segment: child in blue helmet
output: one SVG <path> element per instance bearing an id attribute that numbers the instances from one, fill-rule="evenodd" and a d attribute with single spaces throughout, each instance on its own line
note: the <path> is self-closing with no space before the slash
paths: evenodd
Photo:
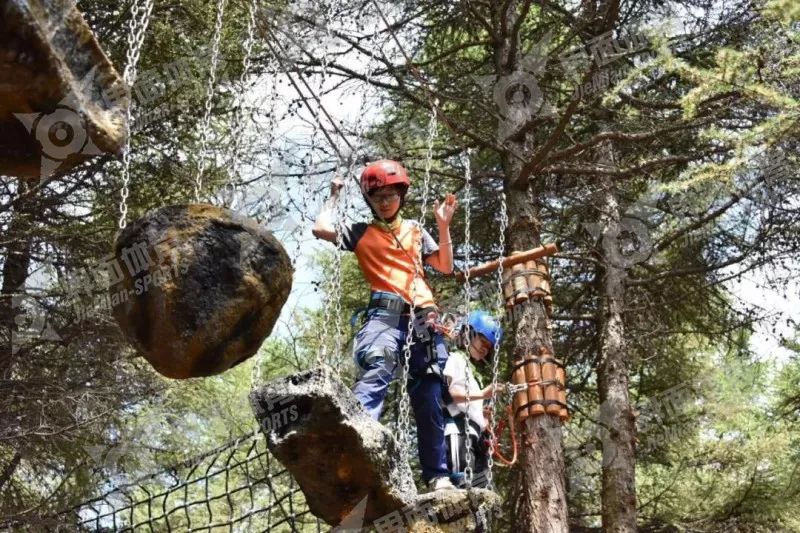
<path id="1" fill-rule="evenodd" d="M 472 366 L 472 361 L 480 363 L 493 353 L 495 345 L 499 345 L 504 331 L 496 318 L 483 311 L 472 311 L 456 330 L 455 346 L 451 350 L 443 372 L 448 388 L 449 398 L 446 397 L 445 418 L 445 441 L 447 448 L 447 459 L 451 480 L 458 487 L 464 487 L 466 483 L 465 474 L 466 466 L 466 439 L 470 438 L 471 446 L 470 463 L 474 487 L 486 487 L 487 479 L 485 473 L 488 467 L 489 448 L 486 443 L 488 439 L 487 422 L 484 413 L 484 400 L 490 400 L 493 394 L 492 384 L 483 388 Z M 497 384 L 496 393 L 501 393 L 505 387 L 501 384 Z"/>

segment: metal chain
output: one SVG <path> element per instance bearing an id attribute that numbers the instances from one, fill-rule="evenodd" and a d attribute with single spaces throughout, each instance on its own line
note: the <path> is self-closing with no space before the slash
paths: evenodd
<path id="1" fill-rule="evenodd" d="M 498 320 L 505 315 L 505 308 L 503 284 L 503 275 L 504 269 L 502 263 L 502 259 L 505 252 L 505 234 L 508 224 L 507 204 L 505 192 L 501 189 L 500 196 L 500 229 L 498 237 L 499 241 L 499 266 L 496 272 L 498 305 L 497 303 L 498 315 Z M 499 352 L 500 338 L 496 335 L 493 351 L 492 382 L 492 395 L 490 401 L 489 419 L 488 423 L 490 428 L 494 428 L 495 418 L 495 407 L 497 402 L 496 391 L 498 381 L 499 363 Z M 495 450 L 495 438 L 490 439 L 490 447 L 488 460 L 487 479 L 487 487 L 493 490 L 493 457 Z"/>
<path id="2" fill-rule="evenodd" d="M 438 133 L 438 118 L 437 113 L 438 99 L 431 107 L 431 114 L 427 128 L 426 151 L 424 171 L 423 191 L 428 191 L 430 186 L 430 172 L 432 167 L 433 149 L 434 141 Z M 427 208 L 427 194 L 424 194 L 421 208 L 420 223 L 424 228 Z"/>
<path id="3" fill-rule="evenodd" d="M 127 217 L 128 209 L 127 200 L 129 196 L 131 136 L 133 130 L 132 126 L 133 116 L 131 110 L 133 93 L 132 89 L 137 77 L 137 67 L 144 39 L 154 4 L 154 0 L 145 0 L 142 12 L 141 19 L 139 19 L 140 7 L 138 1 L 133 2 L 131 9 L 131 17 L 129 21 L 129 32 L 127 41 L 126 64 L 123 74 L 123 81 L 128 91 L 128 99 L 126 108 L 125 137 L 125 143 L 122 160 L 122 183 L 119 206 L 120 216 L 118 222 L 119 229 L 124 229 L 127 224 Z"/>
<path id="4" fill-rule="evenodd" d="M 242 71 L 238 80 L 238 91 L 236 98 L 238 104 L 230 125 L 230 134 L 233 140 L 229 178 L 224 187 L 224 193 L 223 204 L 233 209 L 236 207 L 236 193 L 237 185 L 230 180 L 240 182 L 239 171 L 240 166 L 239 153 L 241 149 L 245 121 L 244 102 L 245 83 L 250 72 L 252 51 L 254 40 L 256 0 L 250 0 L 247 5 L 248 15 L 246 29 L 246 38 L 243 46 L 244 54 L 242 61 Z"/>
<path id="5" fill-rule="evenodd" d="M 314 160 L 317 149 L 320 130 L 323 127 L 318 119 L 312 122 L 312 131 L 310 137 L 310 144 L 308 152 L 308 163 L 303 157 L 303 174 L 308 175 L 310 171 L 315 170 Z M 318 92 L 322 94 L 328 71 L 329 60 L 327 47 L 323 47 L 321 61 L 322 65 L 322 69 L 318 85 Z M 301 190 L 300 192 L 302 205 L 301 212 L 301 216 L 305 216 L 308 210 L 308 198 L 310 194 L 310 189 L 308 185 L 308 180 L 301 178 L 300 183 Z M 330 36 L 330 20 L 331 6 L 322 3 L 322 7 L 324 14 L 323 23 L 325 27 L 326 36 Z M 293 263 L 299 259 L 301 250 L 301 240 L 298 234 L 296 241 L 292 259 Z"/>
<path id="6" fill-rule="evenodd" d="M 400 402 L 398 408 L 398 433 L 401 437 L 401 451 L 405 460 L 407 460 L 409 444 L 408 440 L 409 426 L 409 400 L 407 390 L 407 382 L 410 370 L 411 347 L 413 342 L 413 334 L 415 311 L 416 286 L 420 271 L 425 267 L 417 262 L 420 255 L 413 253 L 414 266 L 414 276 L 412 280 L 410 311 L 406 335 L 406 341 L 404 347 L 402 372 L 400 378 Z M 421 251 L 423 225 L 428 204 L 430 188 L 430 171 L 432 164 L 433 143 L 437 132 L 436 111 L 434 106 L 428 126 L 427 144 L 420 217 L 419 230 L 414 248 Z"/>
<path id="7" fill-rule="evenodd" d="M 470 310 L 471 286 L 469 272 L 471 245 L 471 150 L 469 147 L 464 158 L 465 174 L 465 278 L 464 287 L 466 312 L 468 317 Z M 465 391 L 466 409 L 465 418 L 467 422 L 465 425 L 466 434 L 465 475 L 465 480 L 468 486 L 471 485 L 472 477 L 472 469 L 471 465 L 472 455 L 472 449 L 469 431 L 470 392 L 469 388 L 470 366 L 470 355 L 471 337 L 467 329 L 466 342 Z"/>
<path id="8" fill-rule="evenodd" d="M 200 203 L 205 168 L 209 133 L 212 103 L 215 92 L 221 33 L 226 0 L 217 0 L 216 7 L 216 16 L 214 32 L 212 39 L 212 50 L 211 63 L 209 69 L 204 106 L 204 113 L 201 124 L 201 135 L 200 150 L 197 173 L 195 177 L 194 188 L 194 199 L 196 203 Z"/>
<path id="9" fill-rule="evenodd" d="M 329 358 L 325 352 L 318 355 L 318 363 L 327 362 L 338 375 L 340 366 L 335 358 L 340 356 L 342 349 L 342 340 L 343 334 L 341 317 L 342 309 L 341 279 L 342 273 L 343 236 L 344 232 L 345 218 L 348 206 L 350 183 L 349 177 L 352 176 L 358 163 L 357 153 L 354 151 L 351 155 L 347 167 L 342 192 L 344 199 L 337 203 L 334 223 L 336 230 L 336 248 L 334 253 L 333 276 L 329 285 L 328 296 L 325 307 L 324 322 L 325 327 L 331 318 L 335 321 L 335 329 L 334 348 Z M 363 118 L 367 99 L 366 95 L 356 116 L 358 117 L 354 131 L 356 138 L 360 139 L 365 127 Z M 375 59 L 374 49 L 366 68 L 366 82 L 368 87 L 372 77 L 372 70 Z M 324 333 L 328 331 L 326 326 Z"/>
<path id="10" fill-rule="evenodd" d="M 353 175 L 357 161 L 356 153 L 352 153 L 346 172 L 343 189 L 344 199 L 340 202 L 336 218 L 337 247 L 334 259 L 334 278 L 333 293 L 335 297 L 333 308 L 335 326 L 334 349 L 329 360 L 330 365 L 338 376 L 341 365 L 334 359 L 341 357 L 343 343 L 342 314 L 342 273 L 343 239 L 346 214 L 349 206 L 350 194 L 350 181 L 348 177 Z M 319 84 L 319 90 L 321 95 L 328 72 L 329 58 L 327 46 L 323 46 L 322 61 L 322 71 Z M 336 5 L 335 2 L 328 6 L 323 5 L 324 15 L 323 19 L 325 27 L 326 37 L 330 37 L 331 13 Z M 363 119 L 356 122 L 355 134 L 358 141 L 365 127 Z M 366 80 L 367 86 L 369 86 L 371 78 L 372 61 L 367 65 Z M 357 116 L 363 117 L 366 104 L 366 95 Z"/>
<path id="11" fill-rule="evenodd" d="M 274 139 L 275 141 L 274 132 L 277 126 L 276 105 L 278 97 L 278 92 L 277 65 L 269 87 L 268 95 L 269 101 L 269 113 L 266 128 L 266 144 L 267 148 L 266 155 L 266 165 L 264 179 L 268 190 L 264 197 L 265 210 L 266 210 L 265 218 L 267 222 L 271 221 L 273 216 L 273 199 L 269 191 L 273 177 L 273 171 Z"/>
<path id="12" fill-rule="evenodd" d="M 338 375 L 340 365 L 336 364 L 335 358 L 340 357 L 342 346 L 342 322 L 341 318 L 342 312 L 342 261 L 344 242 L 344 232 L 346 211 L 350 185 L 349 180 L 345 179 L 344 184 L 341 191 L 344 197 L 340 199 L 337 205 L 335 221 L 336 235 L 336 247 L 334 259 L 334 273 L 331 290 L 331 294 L 334 299 L 332 309 L 335 324 L 334 345 L 333 350 L 328 361 L 329 364 Z M 349 176 L 352 168 L 352 165 L 347 171 Z"/>
<path id="13" fill-rule="evenodd" d="M 328 348 L 327 344 L 330 330 L 329 325 L 333 308 L 334 287 L 337 283 L 335 279 L 340 273 L 340 270 L 336 269 L 336 262 L 340 260 L 341 251 L 340 247 L 343 243 L 343 237 L 341 234 L 339 221 L 340 201 L 337 201 L 334 212 L 334 226 L 336 230 L 336 246 L 334 252 L 334 268 L 333 277 L 327 278 L 327 282 L 324 287 L 320 287 L 325 292 L 325 302 L 324 306 L 320 347 L 317 353 L 316 361 L 316 365 L 320 366 L 328 363 Z M 347 183 L 346 179 L 340 194 L 346 193 Z M 338 174 L 340 168 L 338 164 L 333 174 Z M 323 199 L 323 210 L 325 201 Z"/>

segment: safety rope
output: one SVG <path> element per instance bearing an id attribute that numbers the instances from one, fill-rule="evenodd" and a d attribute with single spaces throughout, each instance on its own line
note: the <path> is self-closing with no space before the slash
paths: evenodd
<path id="1" fill-rule="evenodd" d="M 513 402 L 513 387 L 510 383 L 507 391 L 506 418 L 500 420 L 496 427 L 494 425 L 494 412 L 490 410 L 490 417 L 492 421 L 489 426 L 490 428 L 490 448 L 489 463 L 494 464 L 493 458 L 497 457 L 501 464 L 507 466 L 511 466 L 516 463 L 518 455 L 518 448 L 513 410 L 512 406 Z M 502 454 L 500 443 L 503 431 L 506 426 L 508 426 L 511 439 L 512 453 L 512 457 L 509 459 Z M 491 469 L 489 472 L 489 488 L 492 489 L 491 482 Z"/>
<path id="2" fill-rule="evenodd" d="M 498 268 L 496 272 L 497 290 L 497 313 L 498 319 L 504 316 L 505 310 L 503 274 L 504 269 L 502 259 L 505 253 L 505 233 L 508 226 L 508 217 L 505 191 L 500 190 L 500 226 L 498 238 L 499 244 Z M 489 426 L 494 427 L 494 416 L 497 397 L 497 389 L 499 369 L 499 362 L 500 356 L 499 352 L 500 338 L 496 335 L 493 349 L 492 378 L 492 393 L 489 405 Z M 490 440 L 490 451 L 487 468 L 487 486 L 493 490 L 493 472 L 495 449 L 495 439 Z M 512 417 L 510 421 L 512 434 L 515 430 Z M 516 443 L 515 445 L 515 456 L 516 454 Z"/>
<path id="3" fill-rule="evenodd" d="M 132 89 L 137 77 L 137 67 L 144 39 L 149 23 L 153 8 L 154 0 L 145 0 L 144 4 L 141 9 L 138 0 L 131 5 L 131 17 L 129 21 L 129 30 L 127 42 L 126 65 L 123 74 L 123 80 L 128 90 L 128 99 L 126 108 L 125 135 L 125 145 L 123 150 L 121 178 L 122 182 L 119 207 L 120 215 L 118 222 L 118 228 L 123 229 L 127 226 L 127 221 L 130 174 L 132 123 L 134 119 L 132 113 Z"/>
<path id="4" fill-rule="evenodd" d="M 198 204 L 201 200 L 201 196 L 203 183 L 203 179 L 206 163 L 207 149 L 210 126 L 211 111 L 213 99 L 215 92 L 221 34 L 224 13 L 226 4 L 226 0 L 217 0 L 216 5 L 216 15 L 214 31 L 212 38 L 212 52 L 207 83 L 204 106 L 204 112 L 201 123 L 201 130 L 200 149 L 198 167 L 194 182 L 194 201 Z"/>

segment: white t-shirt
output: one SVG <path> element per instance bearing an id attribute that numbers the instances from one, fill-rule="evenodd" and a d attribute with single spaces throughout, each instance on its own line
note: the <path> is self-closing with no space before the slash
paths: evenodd
<path id="1" fill-rule="evenodd" d="M 468 390 L 471 398 L 480 394 L 482 388 L 475 376 L 464 352 L 460 351 L 451 351 L 444 368 L 443 373 L 447 381 L 448 388 L 454 385 L 466 393 Z M 471 420 L 478 424 L 482 431 L 486 429 L 486 422 L 483 413 L 483 400 L 479 399 L 469 401 L 469 411 L 468 415 Z M 462 401 L 457 403 L 453 402 L 447 405 L 447 409 L 451 416 L 456 416 L 467 411 L 466 402 Z M 464 383 L 469 383 L 468 389 Z"/>

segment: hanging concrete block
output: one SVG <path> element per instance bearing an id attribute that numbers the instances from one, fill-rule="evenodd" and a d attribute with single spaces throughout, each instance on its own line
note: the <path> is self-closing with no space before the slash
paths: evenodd
<path id="1" fill-rule="evenodd" d="M 65 172 L 81 162 L 106 152 L 118 154 L 125 142 L 125 111 L 128 99 L 128 93 L 122 80 L 106 56 L 74 3 L 67 0 L 7 0 L 0 3 L 0 174 L 36 179 Z"/>
<path id="2" fill-rule="evenodd" d="M 265 435 L 270 452 L 288 469 L 301 488 L 312 513 L 332 526 L 339 526 L 332 531 L 359 531 L 371 525 L 384 526 L 383 530 L 423 532 L 450 532 L 481 531 L 481 516 L 499 509 L 500 498 L 491 491 L 483 489 L 442 491 L 418 495 L 409 466 L 403 459 L 393 433 L 367 414 L 353 394 L 328 367 L 321 367 L 272 381 L 251 392 L 250 398 L 255 414 Z M 387 524 L 392 524 L 395 529 L 386 529 Z"/>
<path id="3" fill-rule="evenodd" d="M 254 221 L 229 210 L 205 204 L 192 204 L 165 207 L 151 212 L 128 226 L 118 236 L 114 250 L 120 272 L 111 289 L 114 316 L 127 338 L 157 371 L 168 377 L 183 378 L 206 376 L 220 373 L 252 356 L 272 330 L 291 289 L 293 270 L 287 252 L 272 234 Z"/>

